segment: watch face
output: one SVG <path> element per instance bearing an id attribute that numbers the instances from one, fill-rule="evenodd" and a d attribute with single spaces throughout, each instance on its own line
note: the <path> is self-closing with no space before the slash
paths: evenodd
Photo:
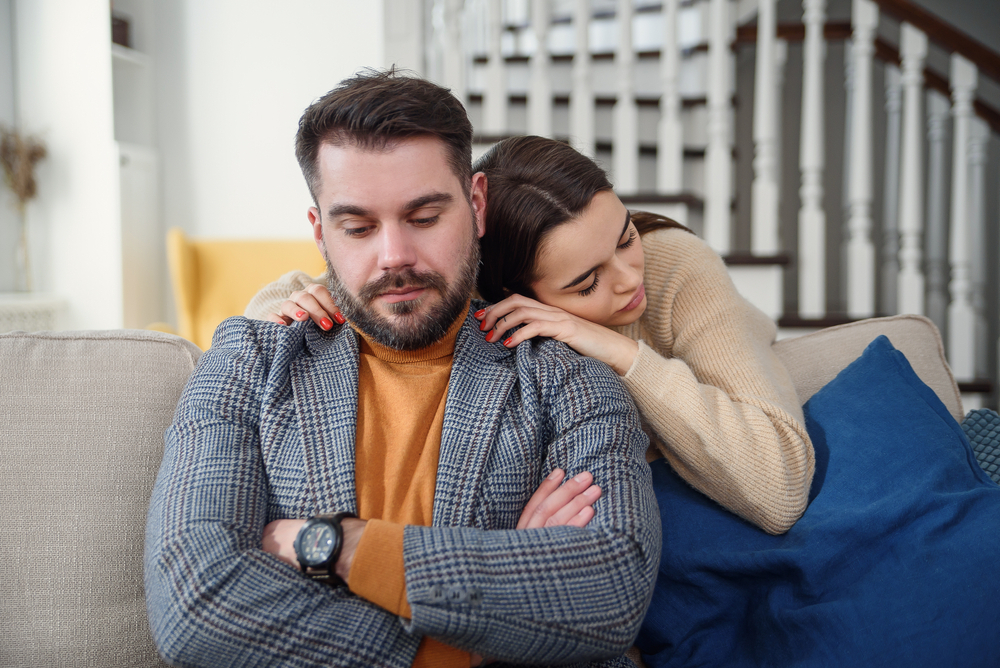
<path id="1" fill-rule="evenodd" d="M 333 527 L 324 522 L 315 522 L 305 529 L 301 537 L 300 546 L 300 558 L 309 566 L 317 566 L 325 563 L 332 553 L 335 541 L 335 535 Z"/>

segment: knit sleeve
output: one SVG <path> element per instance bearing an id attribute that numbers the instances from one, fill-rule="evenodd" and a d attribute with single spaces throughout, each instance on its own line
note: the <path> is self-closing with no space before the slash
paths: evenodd
<path id="1" fill-rule="evenodd" d="M 643 315 L 646 341 L 640 341 L 639 354 L 623 379 L 644 418 L 657 437 L 657 445 L 679 475 L 691 485 L 736 514 L 773 534 L 785 533 L 805 511 L 814 467 L 814 456 L 799 402 L 789 375 L 770 347 L 776 335 L 775 323 L 739 295 L 720 257 L 698 238 L 683 231 L 667 230 L 644 236 L 647 313 Z"/>
<path id="2" fill-rule="evenodd" d="M 282 276 L 277 280 L 262 288 L 252 299 L 245 310 L 244 316 L 251 319 L 262 320 L 271 314 L 278 313 L 281 305 L 293 292 L 307 288 L 311 283 L 327 283 L 327 274 L 314 278 L 301 271 L 295 270 Z"/>

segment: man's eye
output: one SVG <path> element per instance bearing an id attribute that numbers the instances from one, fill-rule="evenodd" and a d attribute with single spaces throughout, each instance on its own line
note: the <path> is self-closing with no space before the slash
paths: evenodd
<path id="1" fill-rule="evenodd" d="M 435 224 L 438 220 L 440 216 L 436 215 L 432 217 L 413 219 L 412 223 L 419 226 L 429 226 Z"/>
<path id="2" fill-rule="evenodd" d="M 361 237 L 368 233 L 372 228 L 371 226 L 362 226 L 360 227 L 345 227 L 343 230 L 345 236 L 355 238 Z"/>

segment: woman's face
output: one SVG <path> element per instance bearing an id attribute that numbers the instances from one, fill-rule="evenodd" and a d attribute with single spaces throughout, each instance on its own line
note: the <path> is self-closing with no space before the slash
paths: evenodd
<path id="1" fill-rule="evenodd" d="M 553 229 L 544 239 L 537 258 L 537 280 L 532 287 L 539 301 L 562 309 L 574 315 L 605 326 L 627 325 L 638 319 L 645 310 L 646 302 L 643 280 L 644 258 L 640 239 L 626 208 L 612 191 L 602 191 L 595 195 L 585 210 L 577 217 Z"/>

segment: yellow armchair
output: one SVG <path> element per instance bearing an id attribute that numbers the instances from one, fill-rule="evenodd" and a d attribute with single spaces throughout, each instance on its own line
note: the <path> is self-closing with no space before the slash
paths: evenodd
<path id="1" fill-rule="evenodd" d="M 325 271 L 325 263 L 313 240 L 191 240 L 179 228 L 171 228 L 167 235 L 167 256 L 178 321 L 179 334 L 204 349 L 209 348 L 214 330 L 227 317 L 241 315 L 251 299 L 260 289 L 289 271 L 299 269 L 315 277 Z"/>

